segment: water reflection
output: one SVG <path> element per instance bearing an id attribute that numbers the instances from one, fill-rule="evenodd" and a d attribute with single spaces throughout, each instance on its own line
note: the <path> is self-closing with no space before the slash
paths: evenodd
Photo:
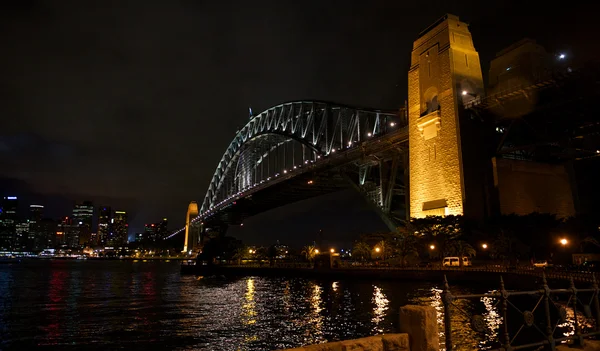
<path id="1" fill-rule="evenodd" d="M 485 309 L 482 315 L 486 324 L 487 329 L 484 334 L 485 339 L 480 342 L 481 349 L 491 348 L 494 344 L 498 337 L 499 328 L 502 324 L 502 318 L 500 315 L 497 307 L 499 300 L 493 298 L 487 297 L 482 297 L 480 300 L 484 306 Z"/>
<path id="2" fill-rule="evenodd" d="M 312 286 L 312 293 L 310 297 L 310 303 L 312 311 L 309 317 L 309 323 L 311 326 L 310 334 L 307 329 L 307 333 L 309 333 L 309 340 L 312 339 L 316 341 L 320 340 L 323 336 L 323 317 L 320 313 L 323 311 L 321 294 L 323 289 L 317 284 L 313 283 Z"/>
<path id="3" fill-rule="evenodd" d="M 247 286 L 245 296 L 245 302 L 242 307 L 243 311 L 242 315 L 244 318 L 243 323 L 247 325 L 251 325 L 257 323 L 255 318 L 257 313 L 255 307 L 256 304 L 254 300 L 254 278 L 248 278 L 246 282 L 247 282 Z"/>
<path id="4" fill-rule="evenodd" d="M 303 345 L 396 332 L 399 306 L 409 304 L 431 305 L 437 310 L 442 346 L 444 341 L 442 291 L 426 282 L 357 281 L 349 280 L 330 281 L 292 278 L 245 277 L 241 278 L 207 277 L 200 280 L 192 276 L 180 276 L 178 264 L 105 262 L 85 262 L 71 263 L 35 262 L 0 269 L 0 320 L 0 349 L 34 349 L 42 345 L 52 351 L 124 349 L 132 351 L 153 349 L 160 339 L 160 348 L 177 350 L 252 351 L 299 347 Z M 502 319 L 495 299 L 477 298 L 472 300 L 456 300 L 452 316 L 453 338 L 459 350 L 489 349 L 500 330 Z M 488 328 L 484 334 L 471 330 L 470 318 L 474 313 L 481 314 Z M 569 308 L 567 314 L 568 322 L 558 328 L 557 333 L 573 333 L 573 311 Z M 452 294 L 482 293 L 486 291 L 452 286 Z"/>
<path id="5" fill-rule="evenodd" d="M 372 322 L 375 324 L 374 329 L 374 333 L 382 333 L 384 329 L 382 328 L 381 323 L 384 319 L 388 308 L 389 301 L 385 295 L 382 291 L 378 286 L 374 285 L 373 299 L 372 300 L 375 305 L 373 311 L 373 315 Z"/>

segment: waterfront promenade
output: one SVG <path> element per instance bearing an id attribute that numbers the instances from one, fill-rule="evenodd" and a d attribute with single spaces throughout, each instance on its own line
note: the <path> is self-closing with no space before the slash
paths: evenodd
<path id="1" fill-rule="evenodd" d="M 511 268 L 506 266 L 494 265 L 467 267 L 444 267 L 440 266 L 426 267 L 389 267 L 367 266 L 343 266 L 339 268 L 315 268 L 308 264 L 297 263 L 270 265 L 249 264 L 245 265 L 197 265 L 184 262 L 181 267 L 182 274 L 238 276 L 285 276 L 315 278 L 340 279 L 353 278 L 353 279 L 412 280 L 432 281 L 441 282 L 445 277 L 451 282 L 497 283 L 499 275 L 509 282 L 517 283 L 522 286 L 535 284 L 539 283 L 544 274 L 548 280 L 568 282 L 571 278 L 577 282 L 594 283 L 594 273 L 575 271 L 565 271 L 553 269 L 547 269 L 524 267 Z"/>

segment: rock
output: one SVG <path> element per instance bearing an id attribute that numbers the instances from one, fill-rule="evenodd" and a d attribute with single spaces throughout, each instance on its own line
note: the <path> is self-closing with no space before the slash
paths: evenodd
<path id="1" fill-rule="evenodd" d="M 382 337 L 380 336 L 373 336 L 364 338 L 351 340 L 341 341 L 342 349 L 344 351 L 384 351 Z"/>
<path id="2" fill-rule="evenodd" d="M 383 334 L 382 337 L 383 346 L 385 351 L 410 351 L 409 336 L 408 334 Z"/>
<path id="3" fill-rule="evenodd" d="M 411 351 L 438 351 L 440 346 L 439 341 L 439 333 L 437 321 L 437 314 L 435 309 L 431 306 L 420 306 L 408 305 L 400 308 L 400 316 L 399 331 L 402 333 L 407 333 L 409 336 Z"/>

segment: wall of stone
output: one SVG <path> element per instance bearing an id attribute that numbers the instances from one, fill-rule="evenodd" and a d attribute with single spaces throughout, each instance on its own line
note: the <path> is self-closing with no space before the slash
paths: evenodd
<path id="1" fill-rule="evenodd" d="M 293 349 L 288 349 L 285 351 L 367 351 L 410 351 L 409 340 L 408 334 L 385 334 L 376 336 L 350 340 L 328 343 L 312 345 Z"/>
<path id="2" fill-rule="evenodd" d="M 548 213 L 553 213 L 560 217 L 575 216 L 575 209 L 572 190 L 569 175 L 564 165 L 556 165 L 506 159 L 494 159 L 494 182 L 498 192 L 501 213 L 525 215 L 533 212 Z"/>
<path id="3" fill-rule="evenodd" d="M 478 55 L 473 46 L 467 24 L 460 22 L 457 16 L 448 15 L 446 19 L 416 40 L 413 46 L 408 82 L 410 210 L 411 217 L 423 217 L 427 215 L 462 215 L 465 196 L 462 169 L 462 159 L 459 117 L 459 105 L 483 93 L 483 83 Z M 469 91 L 467 95 L 462 95 L 462 90 Z M 437 97 L 435 103 L 431 101 L 433 96 Z M 433 110 L 428 107 L 433 103 Z"/>

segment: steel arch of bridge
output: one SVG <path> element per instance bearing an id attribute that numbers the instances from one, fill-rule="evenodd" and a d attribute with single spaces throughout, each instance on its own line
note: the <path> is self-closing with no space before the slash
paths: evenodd
<path id="1" fill-rule="evenodd" d="M 386 111 L 362 108 L 358 108 L 318 101 L 298 101 L 281 104 L 268 109 L 251 118 L 245 126 L 239 130 L 220 160 L 212 178 L 200 210 L 200 215 L 241 192 L 269 180 L 287 167 L 299 167 L 309 162 L 314 163 L 324 156 L 357 146 L 365 139 L 385 134 L 396 129 L 397 124 L 405 124 L 405 116 L 399 116 L 398 111 Z M 271 169 L 265 174 L 257 171 L 259 166 L 264 168 L 265 160 L 272 158 L 272 153 L 279 150 L 284 147 L 282 169 Z M 296 163 L 294 152 L 301 150 L 302 155 Z M 287 161 L 285 156 L 291 152 L 291 162 Z M 297 142 L 297 145 L 286 146 L 291 142 Z"/>

